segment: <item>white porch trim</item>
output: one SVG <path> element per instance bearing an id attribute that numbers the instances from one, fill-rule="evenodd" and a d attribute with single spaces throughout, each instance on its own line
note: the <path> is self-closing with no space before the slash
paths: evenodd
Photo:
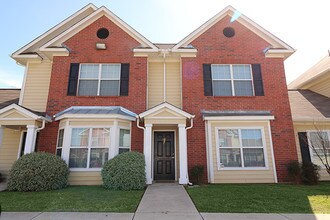
<path id="1" fill-rule="evenodd" d="M 179 184 L 188 184 L 189 180 L 188 179 L 188 169 L 187 150 L 187 136 L 186 125 L 184 124 L 178 124 L 179 132 L 179 155 L 180 171 Z"/>
<path id="2" fill-rule="evenodd" d="M 152 170 L 152 126 L 154 125 L 150 124 L 145 124 L 144 137 L 144 153 L 146 165 L 145 167 L 146 169 L 146 183 L 148 184 L 152 184 L 153 179 Z"/>
<path id="3" fill-rule="evenodd" d="M 27 134 L 25 143 L 24 154 L 28 154 L 34 152 L 35 150 L 35 145 L 36 141 L 37 131 L 38 126 L 34 125 L 27 125 Z"/>

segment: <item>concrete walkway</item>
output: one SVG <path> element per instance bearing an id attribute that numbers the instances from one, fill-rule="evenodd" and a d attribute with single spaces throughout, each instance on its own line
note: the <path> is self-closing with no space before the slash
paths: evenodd
<path id="1" fill-rule="evenodd" d="M 158 184 L 154 184 L 148 187 L 135 213 L 104 213 L 82 212 L 6 212 L 1 214 L 0 219 L 3 220 L 68 220 L 74 219 L 85 220 L 155 220 L 170 220 L 174 219 L 187 220 L 185 219 L 194 220 L 273 220 L 330 220 L 330 214 L 276 214 L 248 213 L 199 213 L 184 188 L 178 184 L 160 183 Z"/>
<path id="2" fill-rule="evenodd" d="M 183 186 L 177 184 L 171 183 L 158 183 L 149 185 L 139 205 L 134 217 L 134 220 L 156 219 L 158 220 L 169 219 L 179 219 L 183 220 L 187 219 L 192 220 L 201 220 L 202 218 L 193 203 Z"/>

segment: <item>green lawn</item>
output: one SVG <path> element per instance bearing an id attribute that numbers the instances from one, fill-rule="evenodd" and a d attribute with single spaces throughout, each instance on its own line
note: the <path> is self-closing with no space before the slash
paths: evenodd
<path id="1" fill-rule="evenodd" d="M 330 213 L 330 182 L 324 182 L 317 186 L 292 185 L 282 184 L 230 184 L 208 185 L 192 188 L 186 188 L 197 208 L 201 212 L 211 212 L 234 213 Z"/>
<path id="2" fill-rule="evenodd" d="M 59 190 L 40 192 L 0 192 L 0 203 L 2 207 L 2 211 L 44 211 L 42 212 L 51 211 L 65 211 L 107 212 L 134 212 L 136 209 L 143 195 L 144 191 L 121 191 L 107 190 L 100 186 L 72 186 L 67 188 Z"/>

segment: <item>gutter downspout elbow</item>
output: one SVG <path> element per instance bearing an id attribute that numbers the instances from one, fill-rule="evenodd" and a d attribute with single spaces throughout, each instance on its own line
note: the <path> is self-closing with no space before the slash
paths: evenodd
<path id="1" fill-rule="evenodd" d="M 40 132 L 39 131 L 44 129 L 45 127 L 46 120 L 44 119 L 43 118 L 42 126 L 41 127 L 36 129 L 36 132 Z"/>

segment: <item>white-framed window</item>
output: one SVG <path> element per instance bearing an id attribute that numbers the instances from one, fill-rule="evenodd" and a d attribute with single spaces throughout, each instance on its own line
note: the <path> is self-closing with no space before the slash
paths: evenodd
<path id="1" fill-rule="evenodd" d="M 69 168 L 101 168 L 105 162 L 109 159 L 110 143 L 110 128 L 86 128 L 80 127 L 82 128 L 72 128 L 71 133 L 71 140 L 69 148 L 70 148 L 69 155 Z"/>
<path id="2" fill-rule="evenodd" d="M 119 154 L 130 151 L 131 145 L 131 138 L 130 131 L 131 130 L 127 129 L 120 128 L 119 137 Z"/>
<path id="3" fill-rule="evenodd" d="M 121 64 L 80 64 L 78 86 L 78 96 L 119 96 L 120 92 L 120 84 Z"/>
<path id="4" fill-rule="evenodd" d="M 216 128 L 217 157 L 218 161 L 218 169 L 264 169 L 268 168 L 265 143 L 264 136 L 264 132 L 262 128 Z"/>
<path id="5" fill-rule="evenodd" d="M 253 80 L 251 66 L 250 64 L 211 64 L 212 87 L 213 91 L 213 96 L 254 96 Z"/>
<path id="6" fill-rule="evenodd" d="M 317 131 L 316 130 L 312 131 L 307 131 L 308 143 L 311 157 L 311 161 L 315 164 L 320 166 L 323 167 L 323 165 L 319 157 L 320 156 L 323 160 L 327 159 L 325 157 L 327 154 L 328 158 L 329 161 L 330 157 L 330 130 L 321 130 Z"/>
<path id="7" fill-rule="evenodd" d="M 61 157 L 62 155 L 63 144 L 64 134 L 64 129 L 60 129 L 58 133 L 58 136 L 56 150 L 56 155 Z"/>

